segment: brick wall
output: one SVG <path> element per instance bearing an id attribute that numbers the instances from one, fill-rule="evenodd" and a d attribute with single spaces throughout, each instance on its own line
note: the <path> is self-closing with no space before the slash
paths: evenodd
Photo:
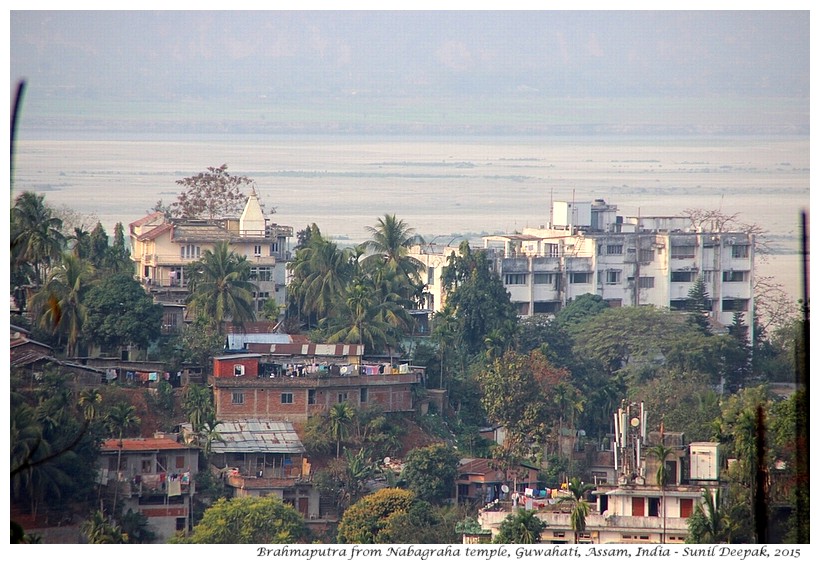
<path id="1" fill-rule="evenodd" d="M 214 359 L 214 378 L 232 378 L 237 377 L 236 370 L 236 366 L 241 366 L 244 373 L 240 376 L 249 377 L 257 377 L 259 368 L 259 358 L 241 358 Z"/>
<path id="2" fill-rule="evenodd" d="M 310 414 L 322 411 L 339 402 L 340 397 L 356 407 L 378 405 L 386 412 L 405 411 L 413 411 L 412 385 L 405 383 L 368 386 L 344 386 L 324 388 L 290 387 L 285 386 L 269 387 L 249 387 L 246 382 L 231 387 L 231 380 L 215 381 L 214 393 L 218 419 L 243 418 L 266 418 L 295 421 L 306 420 Z M 367 389 L 365 402 L 361 402 L 361 391 L 363 387 Z M 309 394 L 313 396 L 313 404 L 308 403 Z"/>

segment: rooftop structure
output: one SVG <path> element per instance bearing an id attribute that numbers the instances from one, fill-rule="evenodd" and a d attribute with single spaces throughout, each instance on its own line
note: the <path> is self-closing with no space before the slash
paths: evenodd
<path id="1" fill-rule="evenodd" d="M 129 224 L 131 248 L 131 258 L 135 265 L 135 275 L 160 302 L 183 304 L 188 294 L 185 266 L 199 259 L 206 249 L 212 249 L 218 241 L 228 241 L 231 250 L 242 256 L 246 256 L 252 265 L 251 269 L 258 291 L 254 297 L 257 310 L 261 311 L 264 304 L 269 298 L 275 298 L 277 303 L 286 303 L 286 262 L 290 259 L 289 240 L 293 235 L 293 227 L 274 224 L 264 214 L 255 191 L 249 196 L 240 218 L 199 219 L 171 218 L 160 212 L 155 212 Z"/>

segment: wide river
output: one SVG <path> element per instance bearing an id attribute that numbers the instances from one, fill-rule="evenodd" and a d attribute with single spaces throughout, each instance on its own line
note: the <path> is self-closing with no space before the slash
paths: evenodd
<path id="1" fill-rule="evenodd" d="M 765 230 L 775 253 L 759 265 L 759 275 L 771 276 L 796 298 L 801 295 L 799 250 L 800 214 L 809 210 L 810 153 L 808 137 L 639 137 L 617 136 L 575 137 L 475 137 L 291 136 L 172 137 L 166 135 L 158 138 L 89 140 L 85 138 L 18 141 L 14 161 L 14 194 L 26 190 L 45 194 L 47 203 L 56 208 L 67 207 L 102 223 L 110 234 L 118 221 L 126 225 L 146 214 L 158 200 L 171 204 L 180 190 L 176 180 L 204 171 L 207 167 L 227 164 L 229 173 L 251 177 L 267 210 L 275 210 L 272 221 L 299 229 L 315 222 L 324 233 L 346 244 L 367 239 L 366 226 L 374 225 L 379 217 L 393 212 L 428 240 L 440 243 L 548 224 L 551 201 L 601 199 L 618 206 L 621 215 L 681 215 L 688 209 L 719 210 L 745 224 L 756 224 Z"/>

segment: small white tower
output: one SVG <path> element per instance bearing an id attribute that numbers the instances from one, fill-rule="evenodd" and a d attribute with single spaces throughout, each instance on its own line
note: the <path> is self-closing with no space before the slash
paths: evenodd
<path id="1" fill-rule="evenodd" d="M 246 203 L 246 205 L 240 217 L 240 235 L 244 237 L 258 237 L 262 238 L 265 236 L 266 220 L 254 188 Z"/>

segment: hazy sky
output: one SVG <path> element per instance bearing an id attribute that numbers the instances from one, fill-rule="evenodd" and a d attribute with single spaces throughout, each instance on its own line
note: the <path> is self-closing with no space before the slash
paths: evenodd
<path id="1" fill-rule="evenodd" d="M 342 95 L 367 93 L 386 96 L 447 96 L 525 93 L 556 97 L 751 96 L 785 96 L 809 99 L 809 11 L 733 11 L 616 11 L 371 12 L 367 11 L 148 11 L 12 11 L 10 15 L 10 67 L 12 84 L 25 77 L 32 97 L 51 95 L 154 100 L 240 95 L 289 97 L 307 94 Z"/>

